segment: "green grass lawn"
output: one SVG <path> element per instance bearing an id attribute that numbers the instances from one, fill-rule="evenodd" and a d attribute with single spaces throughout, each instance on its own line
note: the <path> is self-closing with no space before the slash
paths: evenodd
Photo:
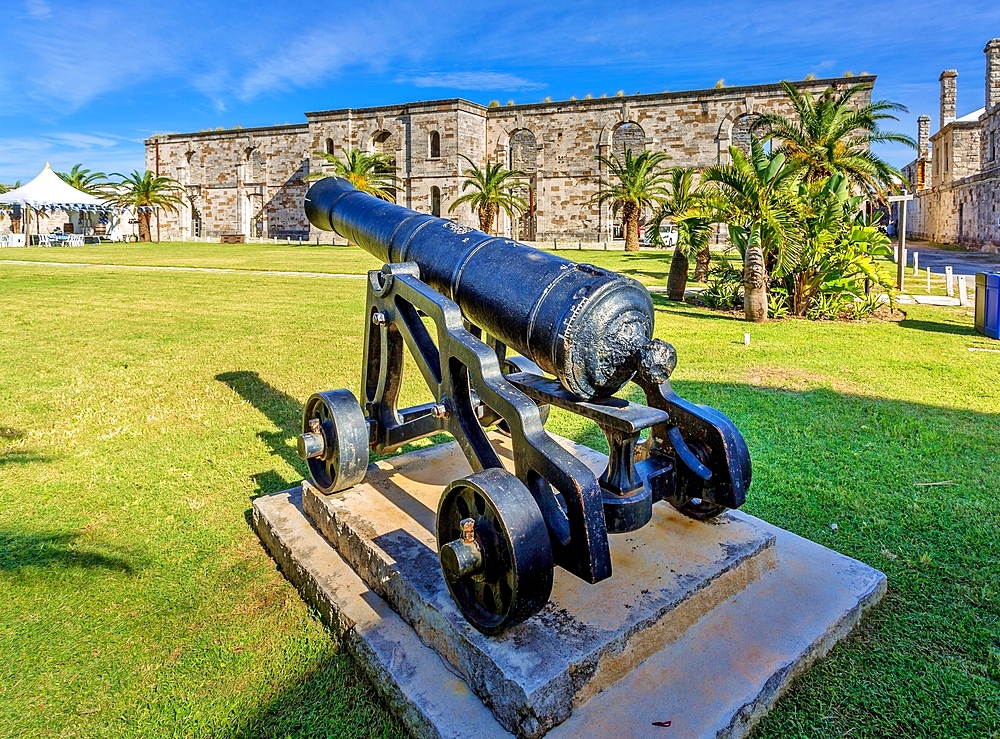
<path id="1" fill-rule="evenodd" d="M 294 485 L 306 472 L 293 451 L 301 404 L 315 390 L 343 387 L 359 392 L 364 282 L 240 274 L 145 272 L 0 264 L 0 737 L 397 737 L 404 733 L 273 564 L 246 522 L 252 497 Z M 778 321 L 760 327 L 658 297 L 657 333 L 678 347 L 677 390 L 692 400 L 716 406 L 731 416 L 746 436 L 754 462 L 754 481 L 745 510 L 883 570 L 889 577 L 889 594 L 853 637 L 800 680 L 757 731 L 755 737 L 1000 737 L 1000 354 L 967 350 L 1000 346 L 974 334 L 967 311 L 909 306 L 903 322 L 861 324 Z M 353 252 L 343 247 L 175 245 L 78 248 L 0 250 L 1 258 L 112 259 L 130 263 L 315 270 Z M 606 264 L 662 284 L 668 263 L 660 254 L 608 252 Z M 554 413 L 550 428 L 595 446 L 604 444 L 595 429 L 566 414 Z M 411 371 L 403 388 L 406 401 L 427 397 Z M 352 272 L 377 267 L 354 249 Z"/>
<path id="2" fill-rule="evenodd" d="M 16 248 L 0 249 L 0 260 L 97 264 L 185 267 L 362 274 L 381 266 L 381 262 L 355 246 L 260 244 L 178 243 L 157 243 L 129 244 L 109 243 L 72 248 Z M 671 250 L 644 250 L 638 253 L 620 251 L 561 249 L 556 253 L 576 261 L 585 261 L 627 274 L 647 284 L 665 284 L 670 261 Z"/>

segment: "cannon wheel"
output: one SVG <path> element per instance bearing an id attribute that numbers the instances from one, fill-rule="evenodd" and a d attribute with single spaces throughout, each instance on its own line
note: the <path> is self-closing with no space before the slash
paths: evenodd
<path id="1" fill-rule="evenodd" d="M 437 518 L 437 541 L 445 579 L 452 597 L 467 620 L 478 630 L 488 635 L 497 634 L 525 620 L 540 610 L 548 600 L 553 583 L 553 556 L 547 527 L 537 504 L 525 485 L 513 475 L 501 469 L 490 468 L 452 482 L 443 493 L 439 503 Z M 469 519 L 475 521 L 474 536 L 482 561 L 477 570 L 462 577 L 457 574 L 443 551 L 448 544 L 462 539 L 462 521 Z"/>
<path id="2" fill-rule="evenodd" d="M 682 514 L 690 518 L 701 521 L 706 521 L 716 517 L 728 509 L 722 505 L 696 497 L 682 496 L 675 494 L 665 497 L 667 501 Z M 695 455 L 704 465 L 710 458 L 709 450 L 701 441 L 689 438 L 686 443 Z"/>
<path id="3" fill-rule="evenodd" d="M 320 456 L 307 460 L 312 480 L 322 492 L 327 494 L 340 491 L 359 483 L 364 479 L 369 459 L 369 434 L 367 421 L 354 395 L 345 389 L 315 393 L 308 400 L 303 411 L 303 433 L 310 432 L 311 420 L 318 418 L 324 442 L 324 451 Z"/>

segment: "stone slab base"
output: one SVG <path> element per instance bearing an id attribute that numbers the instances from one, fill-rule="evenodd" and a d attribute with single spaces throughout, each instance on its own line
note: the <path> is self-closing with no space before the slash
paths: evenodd
<path id="1" fill-rule="evenodd" d="M 713 529 L 732 531 L 739 546 L 694 570 L 701 587 L 684 587 L 682 576 L 658 591 L 651 601 L 668 605 L 666 612 L 629 595 L 648 588 L 620 576 L 629 566 L 613 553 L 616 585 L 606 609 L 589 617 L 584 612 L 593 606 L 579 593 L 606 585 L 567 584 L 559 609 L 573 611 L 572 595 L 587 606 L 576 615 L 620 636 L 601 641 L 598 658 L 571 669 L 564 644 L 550 653 L 535 645 L 537 672 L 557 677 L 560 700 L 570 695 L 570 714 L 546 733 L 550 737 L 646 737 L 659 731 L 669 721 L 671 737 L 743 737 L 796 676 L 851 631 L 866 610 L 885 593 L 885 577 L 877 570 L 739 512 L 731 512 L 720 526 L 673 520 L 673 514 L 658 504 L 658 523 L 616 539 L 624 540 L 661 527 L 659 535 L 627 544 L 648 560 L 658 541 L 674 541 L 682 523 L 696 532 L 688 537 L 696 541 Z M 331 627 L 415 737 L 509 736 L 508 728 L 523 736 L 542 734 L 547 728 L 538 715 L 556 717 L 548 702 L 519 722 L 501 711 L 502 724 L 474 693 L 483 686 L 481 674 L 466 679 L 452 666 L 463 662 L 454 652 L 444 659 L 413 630 L 352 568 L 306 517 L 300 488 L 256 499 L 253 506 L 253 524 L 282 570 Z M 456 447 L 445 445 L 384 461 L 370 470 L 368 484 L 388 474 L 404 493 L 418 483 L 443 488 L 437 477 L 454 473 Z M 374 567 L 360 568 L 363 573 L 388 572 L 389 580 L 402 580 L 400 568 L 384 570 L 385 561 L 374 555 Z M 329 499 L 306 492 L 305 501 L 321 521 Z M 414 521 L 426 520 L 427 515 L 408 493 L 400 500 Z M 517 629 L 543 635 L 548 609 Z M 486 657 L 504 649 L 503 636 L 487 640 Z M 625 604 L 644 608 L 642 618 L 629 620 Z M 339 535 L 344 543 L 361 542 L 345 528 Z M 601 456 L 587 450 L 580 455 L 597 465 Z M 494 709 L 508 697 L 485 696 Z M 442 606 L 428 610 L 432 620 L 440 620 Z M 453 623 L 444 617 L 441 630 L 455 629 Z M 337 524 L 332 515 L 324 528 Z"/>
<path id="2" fill-rule="evenodd" d="M 304 482 L 302 499 L 305 513 L 365 582 L 414 628 L 421 640 L 443 656 L 508 730 L 522 737 L 538 737 L 570 716 L 574 707 L 613 684 L 729 596 L 739 592 L 774 565 L 769 550 L 776 537 L 749 520 L 724 515 L 709 523 L 695 522 L 665 504 L 655 506 L 652 522 L 636 532 L 610 536 L 613 577 L 591 586 L 557 566 L 550 600 L 539 614 L 498 636 L 487 637 L 468 624 L 451 599 L 439 566 L 435 538 L 435 512 L 443 487 L 472 471 L 457 444 L 447 444 L 384 460 L 370 467 L 363 483 L 329 497 Z M 556 439 L 599 474 L 607 464 L 606 456 L 562 438 Z M 502 459 L 512 466 L 510 439 L 498 433 L 490 436 Z"/>

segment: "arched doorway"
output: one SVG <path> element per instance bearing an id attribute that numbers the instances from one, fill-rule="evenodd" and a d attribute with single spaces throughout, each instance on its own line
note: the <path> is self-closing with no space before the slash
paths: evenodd
<path id="1" fill-rule="evenodd" d="M 643 128 L 637 123 L 633 121 L 625 121 L 614 129 L 611 139 L 611 156 L 624 163 L 626 150 L 634 156 L 645 150 L 646 138 Z M 604 205 L 608 208 L 607 215 L 608 219 L 611 224 L 612 239 L 624 239 L 625 235 L 620 221 L 612 218 L 609 205 Z M 640 213 L 640 231 L 645 223 L 645 213 Z"/>
<path id="2" fill-rule="evenodd" d="M 535 196 L 536 192 L 537 160 L 537 139 L 529 129 L 522 129 L 513 133 L 510 138 L 510 169 L 524 173 L 528 186 L 516 189 L 514 192 L 528 204 L 528 209 L 512 220 L 511 237 L 518 240 L 535 241 L 537 224 Z"/>

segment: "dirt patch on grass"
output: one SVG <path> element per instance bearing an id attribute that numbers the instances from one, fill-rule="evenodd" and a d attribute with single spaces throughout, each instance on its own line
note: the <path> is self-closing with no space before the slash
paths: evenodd
<path id="1" fill-rule="evenodd" d="M 823 374 L 795 368 L 777 367 L 759 367 L 747 371 L 743 377 L 746 382 L 755 387 L 781 390 L 792 392 L 801 392 L 821 388 L 829 388 L 842 393 L 857 393 L 858 389 L 855 385 L 849 382 Z"/>

